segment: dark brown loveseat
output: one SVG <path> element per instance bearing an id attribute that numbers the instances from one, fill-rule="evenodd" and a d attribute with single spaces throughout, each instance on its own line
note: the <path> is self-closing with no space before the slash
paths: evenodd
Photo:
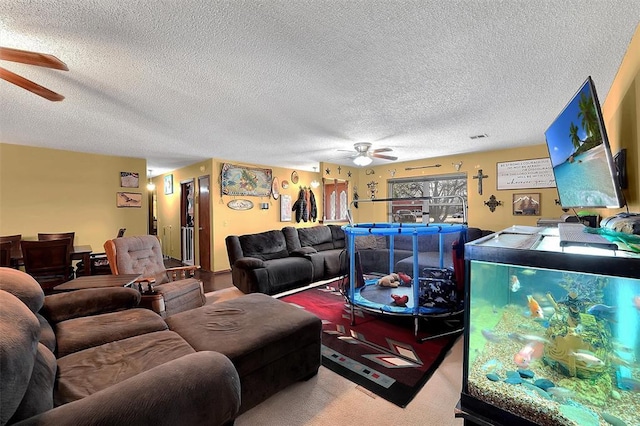
<path id="1" fill-rule="evenodd" d="M 234 235 L 226 237 L 226 246 L 234 285 L 246 294 L 257 292 L 273 295 L 285 291 L 301 287 L 316 281 L 336 277 L 341 273 L 340 256 L 345 247 L 345 234 L 338 225 L 325 225 L 305 228 L 286 227 L 280 230 L 272 230 L 259 233 L 238 236 Z"/>
<path id="2" fill-rule="evenodd" d="M 218 425 L 231 423 L 237 415 L 251 408 L 291 383 L 315 375 L 320 364 L 320 320 L 311 314 L 265 295 L 251 295 L 177 314 L 165 320 L 151 310 L 136 308 L 141 296 L 136 290 L 125 288 L 89 289 L 44 297 L 40 286 L 28 274 L 12 269 L 0 267 L 0 424 L 75 425 L 117 424 L 192 425 Z M 277 319 L 264 326 L 263 314 Z M 288 371 L 292 361 L 296 361 L 296 368 Z M 198 330 L 197 335 L 189 334 L 189 328 Z"/>

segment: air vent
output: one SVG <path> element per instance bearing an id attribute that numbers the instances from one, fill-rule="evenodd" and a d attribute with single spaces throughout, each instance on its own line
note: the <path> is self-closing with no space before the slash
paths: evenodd
<path id="1" fill-rule="evenodd" d="M 477 139 L 486 138 L 489 136 L 486 134 L 480 134 L 478 135 L 470 136 L 470 139 L 474 140 Z"/>

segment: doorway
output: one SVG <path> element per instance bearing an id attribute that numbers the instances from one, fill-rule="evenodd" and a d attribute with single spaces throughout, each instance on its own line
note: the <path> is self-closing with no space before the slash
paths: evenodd
<path id="1" fill-rule="evenodd" d="M 193 179 L 187 181 L 181 182 L 181 194 L 180 213 L 181 229 L 181 260 L 184 265 L 194 265 L 195 263 L 194 253 L 195 249 L 194 222 L 195 187 Z"/>
<path id="2" fill-rule="evenodd" d="M 209 175 L 198 177 L 198 230 L 199 256 L 201 269 L 207 271 L 211 271 L 211 230 L 210 232 L 211 216 L 210 187 L 210 179 Z"/>

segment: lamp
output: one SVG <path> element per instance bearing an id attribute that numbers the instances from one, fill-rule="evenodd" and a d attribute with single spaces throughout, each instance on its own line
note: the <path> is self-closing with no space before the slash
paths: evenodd
<path id="1" fill-rule="evenodd" d="M 358 155 L 353 159 L 353 163 L 358 166 L 362 166 L 360 167 L 366 166 L 372 163 L 373 160 L 369 157 L 365 155 Z"/>

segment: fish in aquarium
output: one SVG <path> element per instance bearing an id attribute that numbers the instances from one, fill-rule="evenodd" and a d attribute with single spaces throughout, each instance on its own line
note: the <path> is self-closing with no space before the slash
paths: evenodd
<path id="1" fill-rule="evenodd" d="M 618 384 L 620 388 L 624 390 L 636 392 L 640 392 L 640 380 L 628 377 L 623 377 L 618 380 Z"/>
<path id="2" fill-rule="evenodd" d="M 508 337 L 512 340 L 525 344 L 533 342 L 549 343 L 549 340 L 541 336 L 528 334 L 522 334 L 515 332 L 508 334 Z"/>
<path id="3" fill-rule="evenodd" d="M 640 311 L 640 295 L 636 295 L 633 299 L 634 306 Z"/>
<path id="4" fill-rule="evenodd" d="M 487 329 L 482 329 L 481 332 L 484 338 L 489 341 L 492 342 L 497 343 L 502 341 L 504 339 L 492 331 Z"/>
<path id="5" fill-rule="evenodd" d="M 516 275 L 511 275 L 510 280 L 510 291 L 515 293 L 516 292 L 521 288 L 521 285 Z"/>
<path id="6" fill-rule="evenodd" d="M 519 272 L 523 275 L 525 275 L 530 276 L 535 275 L 537 271 L 532 269 L 525 269 Z"/>
<path id="7" fill-rule="evenodd" d="M 544 318 L 543 310 L 542 309 L 539 304 L 531 295 L 527 295 L 528 306 L 531 314 L 533 318 Z"/>
<path id="8" fill-rule="evenodd" d="M 617 307 L 613 306 L 610 306 L 602 304 L 596 304 L 587 309 L 587 313 L 592 315 L 598 319 L 605 320 L 611 322 L 617 322 L 615 318 L 617 311 Z"/>
<path id="9" fill-rule="evenodd" d="M 544 349 L 544 344 L 540 342 L 530 342 L 524 346 L 521 350 L 514 355 L 514 361 L 517 366 L 521 368 L 528 368 L 532 360 L 540 358 L 542 356 Z"/>
<path id="10" fill-rule="evenodd" d="M 595 366 L 604 366 L 604 362 L 600 359 L 595 356 L 592 352 L 584 350 L 579 350 L 575 352 L 569 352 L 569 355 L 574 357 L 577 360 L 584 362 L 588 367 Z"/>

